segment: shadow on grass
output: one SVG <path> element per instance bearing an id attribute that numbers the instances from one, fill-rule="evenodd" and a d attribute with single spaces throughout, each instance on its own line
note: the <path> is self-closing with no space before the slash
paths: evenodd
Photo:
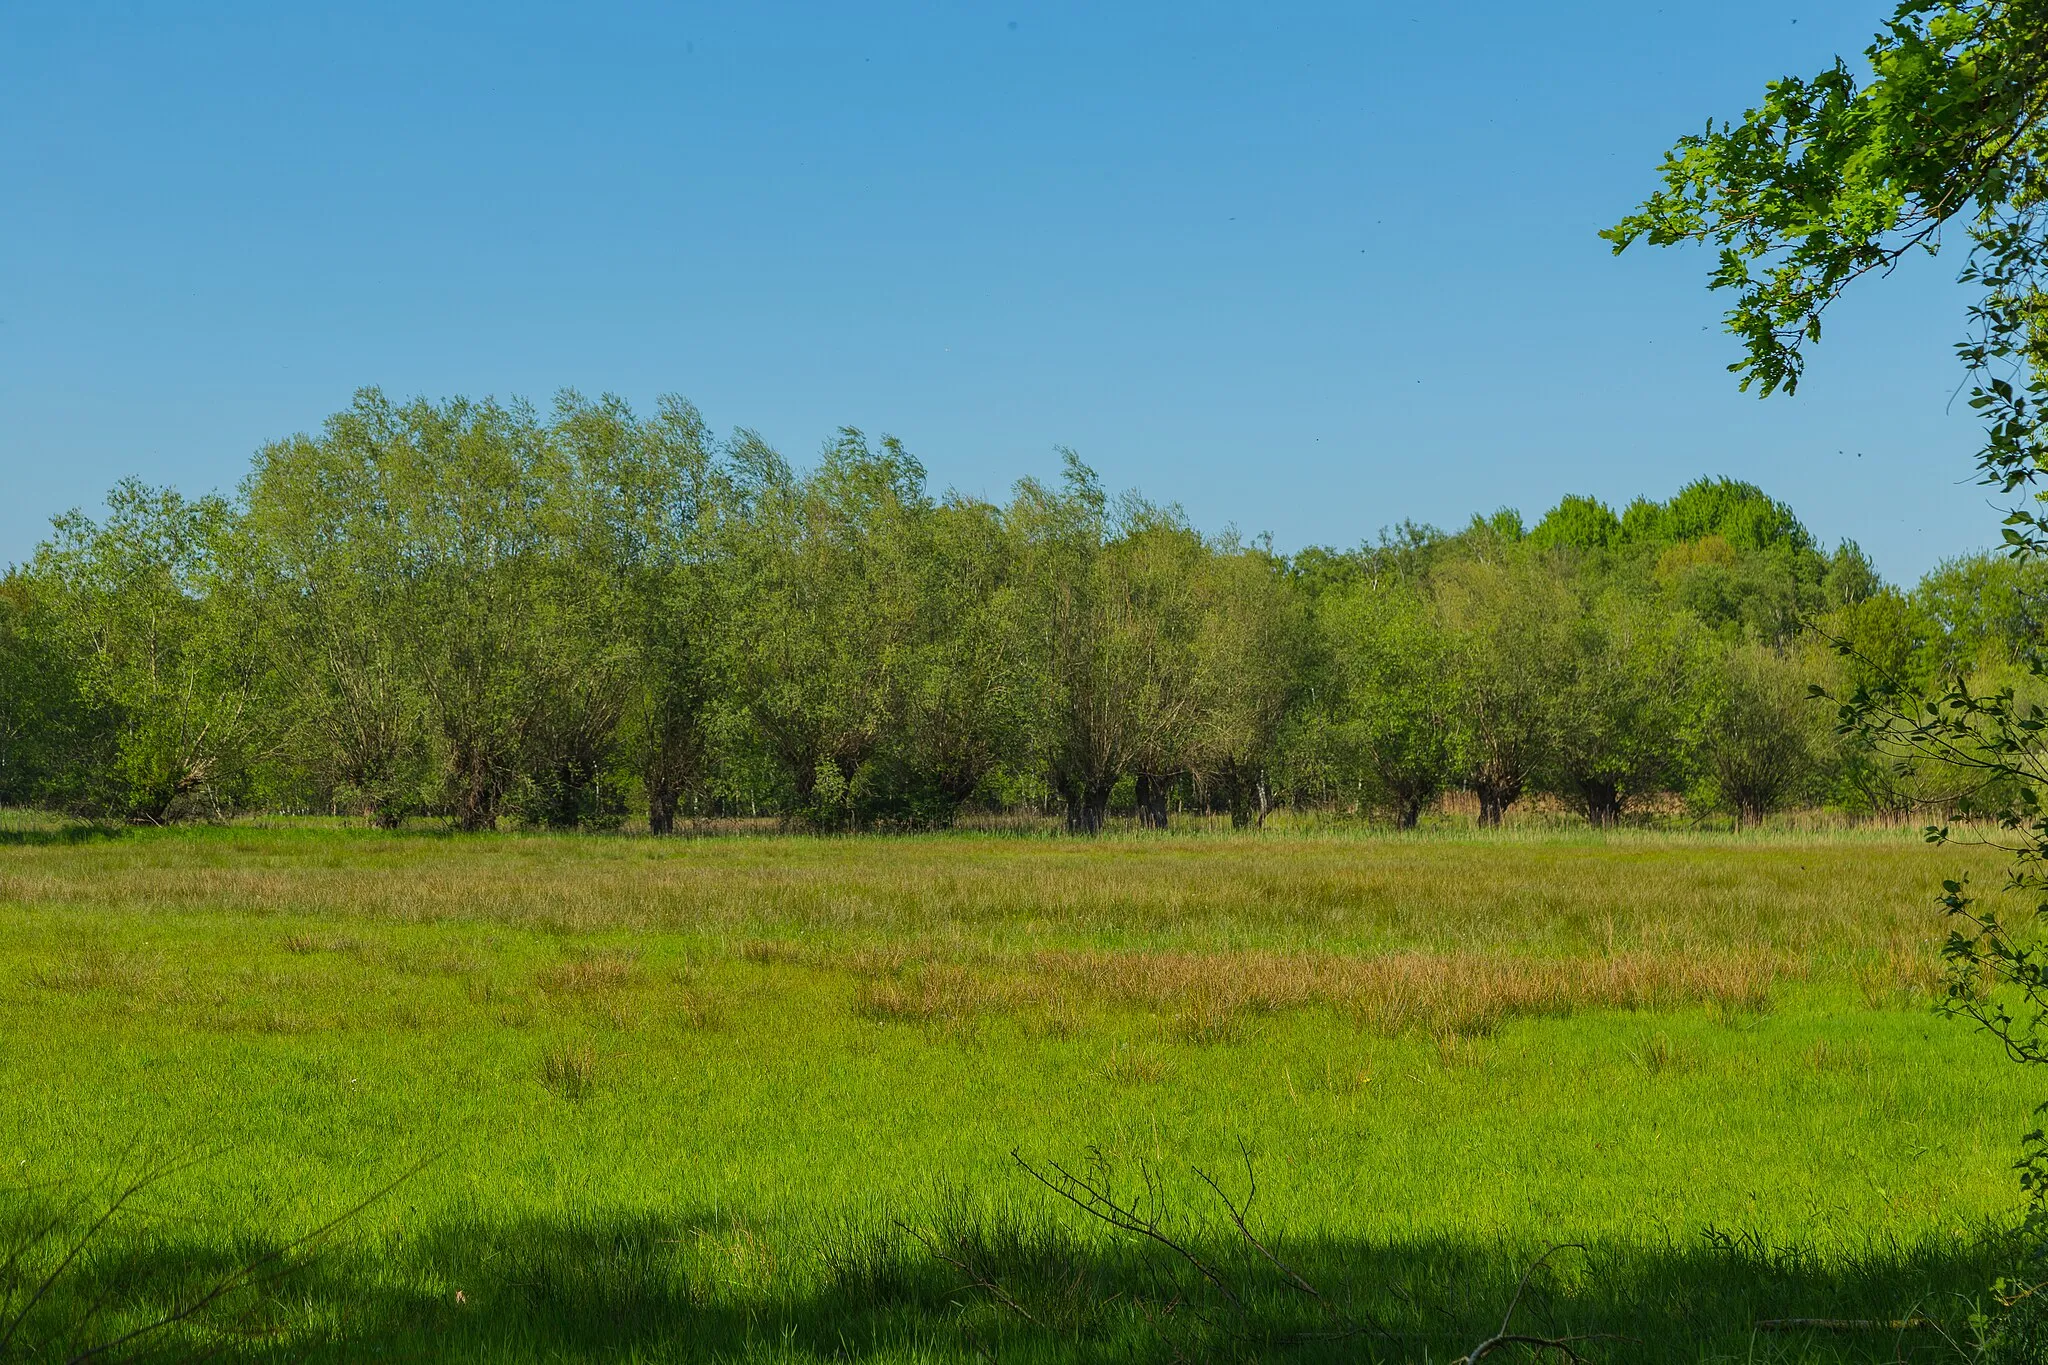
<path id="1" fill-rule="evenodd" d="M 1292 1287 L 1239 1241 L 1199 1245 L 1230 1288 L 1221 1291 L 1163 1248 L 1094 1239 L 1053 1218 L 954 1215 L 914 1236 L 899 1229 L 770 1240 L 727 1218 L 614 1216 L 449 1223 L 330 1248 L 296 1270 L 225 1298 L 194 1328 L 103 1359 L 530 1361 L 971 1358 L 1003 1356 L 1046 1361 L 1448 1361 L 1493 1332 L 1536 1252 L 1451 1241 L 1299 1241 L 1275 1248 L 1323 1294 L 1321 1301 Z M 1932 1330 L 1759 1332 L 1760 1320 L 1819 1317 L 1888 1321 L 1919 1314 L 1959 1328 L 2005 1260 L 1991 1241 L 1822 1259 L 1723 1239 L 1686 1246 L 1602 1245 L 1557 1254 L 1530 1279 L 1515 1321 L 1519 1331 L 1601 1337 L 1580 1345 L 1589 1360 L 1623 1362 L 1944 1360 L 1957 1352 Z M 107 1239 L 76 1264 L 33 1314 L 15 1348 L 30 1359 L 66 1358 L 191 1298 L 272 1248 L 258 1239 L 224 1243 L 163 1229 Z"/>
<path id="2" fill-rule="evenodd" d="M 126 827 L 101 823 L 88 823 L 42 828 L 0 828 L 0 846 L 58 847 L 75 846 L 118 839 L 130 833 Z"/>

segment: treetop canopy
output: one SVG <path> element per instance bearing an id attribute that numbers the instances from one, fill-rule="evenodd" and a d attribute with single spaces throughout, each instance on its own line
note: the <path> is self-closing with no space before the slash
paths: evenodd
<path id="1" fill-rule="evenodd" d="M 1755 484 L 1723 477 L 1696 479 L 1663 504 L 1643 497 L 1632 501 L 1620 516 L 1596 497 L 1567 495 L 1529 533 L 1528 540 L 1538 548 L 1601 550 L 1627 546 L 1666 547 L 1717 537 L 1739 549 L 1762 552 L 1784 546 L 1798 553 L 1815 553 L 1814 539 L 1788 505 L 1769 497 Z"/>

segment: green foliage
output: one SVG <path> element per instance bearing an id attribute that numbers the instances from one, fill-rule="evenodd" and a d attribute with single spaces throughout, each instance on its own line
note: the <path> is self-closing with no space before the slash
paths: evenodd
<path id="1" fill-rule="evenodd" d="M 468 402 L 394 404 L 367 390 L 316 439 L 302 438 L 265 448 L 245 490 L 265 576 L 285 606 L 284 627 L 295 667 L 286 677 L 316 738 L 306 746 L 317 779 L 335 802 L 393 822 L 424 798 L 464 829 L 490 828 L 509 810 L 544 824 L 600 823 L 617 808 L 603 780 L 616 728 L 633 695 L 637 642 L 617 627 L 626 585 L 614 554 L 622 530 L 615 514 L 631 489 L 605 486 L 608 451 L 587 430 L 604 417 L 568 395 L 552 428 L 527 408 Z"/>
<path id="2" fill-rule="evenodd" d="M 1654 544 L 1677 544 L 1717 536 L 1739 549 L 1758 552 L 1785 550 L 1804 555 L 1814 551 L 1812 538 L 1788 506 L 1768 497 L 1761 489 L 1745 482 L 1723 478 L 1698 480 L 1686 486 L 1653 515 L 1645 516 L 1635 538 Z"/>
<path id="3" fill-rule="evenodd" d="M 1262 823 L 1274 803 L 1275 771 L 1287 727 L 1304 698 L 1306 672 L 1313 647 L 1309 607 L 1286 572 L 1286 565 L 1265 546 L 1243 547 L 1224 540 L 1200 571 L 1203 625 L 1196 641 L 1198 705 L 1189 750 L 1189 759 L 1207 794 L 1227 808 L 1236 827 Z"/>
<path id="4" fill-rule="evenodd" d="M 755 490 L 734 556 L 727 661 L 736 693 L 776 762 L 797 814 L 824 828 L 844 827 L 874 814 L 891 799 L 884 747 L 901 725 L 924 643 L 917 579 L 925 561 L 930 512 L 921 467 L 892 439 L 873 451 L 860 432 L 847 428 L 827 450 L 815 474 L 799 479 L 780 471 Z"/>
<path id="5" fill-rule="evenodd" d="M 1730 652 L 1723 667 L 1714 673 L 1704 711 L 1703 766 L 1708 799 L 1743 822 L 1755 824 L 1808 793 L 1820 769 L 1826 749 L 1825 718 L 1812 704 L 1808 689 L 1820 672 L 1814 659 L 1780 651 L 1758 642 L 1746 642 Z"/>
<path id="6" fill-rule="evenodd" d="M 1622 524 L 1610 508 L 1595 498 L 1575 495 L 1566 497 L 1541 520 L 1528 537 L 1531 544 L 1539 548 L 1589 551 L 1602 550 L 1622 539 Z"/>
<path id="7" fill-rule="evenodd" d="M 55 804 L 67 784 L 101 760 L 94 749 L 107 738 L 102 717 L 93 712 L 78 673 L 78 657 L 65 648 L 58 631 L 58 616 L 42 583 L 18 571 L 0 579 L 0 805 Z"/>
<path id="8" fill-rule="evenodd" d="M 1198 765 L 1219 774 L 1225 784 L 1253 787 L 1283 719 L 1291 679 L 1274 680 L 1271 661 L 1250 656 L 1269 645 L 1285 650 L 1292 639 L 1285 607 L 1270 620 L 1251 620 L 1244 614 L 1284 600 L 1292 588 L 1270 561 L 1219 562 L 1218 548 L 1191 528 L 1177 508 L 1155 506 L 1131 495 L 1111 501 L 1092 472 L 1068 451 L 1062 484 L 1057 490 L 1028 479 L 1019 484 L 1006 517 L 1015 539 L 1019 592 L 1015 603 L 1039 719 L 1035 749 L 1071 830 L 1099 832 L 1118 782 L 1132 780 L 1135 808 L 1146 824 L 1164 825 L 1171 788 Z M 1222 561 L 1239 551 L 1222 545 Z"/>
<path id="9" fill-rule="evenodd" d="M 1996 1318 L 1985 1325 L 1991 1328 L 1981 1360 L 1987 1365 L 2036 1365 L 2048 1357 L 2048 1298 L 2035 1283 L 2001 1281 L 1993 1287 L 2004 1301 Z"/>
<path id="10" fill-rule="evenodd" d="M 1569 675 L 1573 625 L 1582 608 L 1571 582 L 1552 561 L 1530 555 L 1453 563 L 1434 579 L 1433 590 L 1449 653 L 1453 738 L 1460 781 L 1477 796 L 1481 825 L 1498 825 L 1507 810 L 1549 771 L 1560 746 L 1560 701 Z"/>
<path id="11" fill-rule="evenodd" d="M 1884 586 L 1875 568 L 1853 540 L 1844 540 L 1829 558 L 1822 582 L 1822 590 L 1826 604 L 1831 608 L 1853 607 L 1883 591 Z"/>
<path id="12" fill-rule="evenodd" d="M 396 403 L 367 390 L 318 432 L 265 446 L 235 501 L 120 488 L 103 525 L 74 514 L 0 598 L 0 798 L 124 818 L 159 821 L 247 808 L 348 813 L 388 828 L 425 815 L 462 829 L 646 827 L 656 833 L 735 814 L 826 830 L 940 828 L 970 812 L 1064 812 L 1071 829 L 1099 832 L 1120 791 L 1140 824 L 1163 828 L 1178 810 L 1219 813 L 1252 828 L 1279 806 L 1336 807 L 1414 825 L 1447 789 L 1471 792 L 1487 825 L 1535 795 L 1602 823 L 1690 802 L 1752 818 L 1784 799 L 1815 799 L 1891 815 L 1932 801 L 1962 813 L 1996 804 L 1991 788 L 1954 792 L 1953 767 L 1926 761 L 1909 773 L 1851 739 L 1793 751 L 1770 796 L 1739 797 L 1719 722 L 1756 659 L 1787 657 L 1810 619 L 1906 676 L 1996 678 L 2032 659 L 2042 590 L 2032 569 L 1982 557 L 1953 562 L 1909 595 L 1885 587 L 1853 543 L 1821 556 L 1789 510 L 1746 483 L 1701 479 L 1662 503 L 1637 498 L 1620 518 L 1591 498 L 1566 498 L 1530 533 L 1508 508 L 1452 534 L 1407 522 L 1352 550 L 1277 555 L 1267 543 L 1199 533 L 1176 508 L 1109 493 L 1071 453 L 1058 484 L 1022 480 L 1004 504 L 928 493 L 921 464 L 897 442 L 846 430 L 802 473 L 746 430 L 718 441 L 689 404 L 669 398 L 644 418 L 620 400 L 563 393 L 548 412 L 490 402 Z M 1799 654 L 1832 682 L 1863 673 Z"/>
<path id="13" fill-rule="evenodd" d="M 1819 339 L 1823 311 L 1856 279 L 1888 269 L 1913 250 L 1935 251 L 1943 224 L 1961 217 L 1981 255 L 1965 276 L 1988 286 L 1994 336 L 2026 343 L 2002 327 L 2006 308 L 2026 309 L 2039 232 L 2044 72 L 2048 64 L 2048 10 L 2036 0 L 1905 0 L 1866 51 L 1871 77 L 1861 82 L 1842 60 L 1812 78 L 1787 77 L 1768 86 L 1762 103 L 1736 124 L 1723 123 L 1681 140 L 1663 164 L 1664 187 L 1606 235 L 1618 252 L 1633 243 L 1709 242 L 1720 252 L 1711 284 L 1737 295 L 1727 321 L 1746 353 L 1731 369 L 1766 393 L 1797 388 L 1807 344 Z M 2017 431 L 1994 439 L 2000 451 L 2023 452 L 2030 438 Z"/>
<path id="14" fill-rule="evenodd" d="M 1697 657 L 1686 617 L 1669 615 L 1630 595 L 1605 592 L 1570 624 L 1565 675 L 1556 697 L 1555 747 L 1546 781 L 1550 789 L 1594 824 L 1613 824 L 1627 808 L 1673 786 L 1685 758 L 1683 722 L 1694 710 Z"/>
<path id="15" fill-rule="evenodd" d="M 2026 666 L 2038 659 L 2048 638 L 2048 565 L 2033 559 L 1975 554 L 1946 561 L 1925 577 L 1912 598 L 1921 619 L 1917 626 L 1928 641 L 1922 671 L 1931 676 L 1951 676 L 1981 667 L 2015 664 Z"/>
<path id="16" fill-rule="evenodd" d="M 1340 747 L 1353 755 L 1364 803 L 1387 811 L 1401 828 L 1414 827 L 1423 809 L 1451 782 L 1454 758 L 1449 721 L 1452 703 L 1444 636 L 1435 627 L 1421 592 L 1407 585 L 1388 585 L 1376 591 L 1363 587 L 1326 606 L 1323 619 L 1338 652 L 1335 738 Z"/>
<path id="17" fill-rule="evenodd" d="M 36 620 L 64 654 L 76 692 L 68 708 L 91 717 L 91 741 L 62 770 L 44 775 L 42 794 L 52 804 L 90 814 L 155 823 L 232 806 L 247 783 L 258 734 L 259 700 L 267 642 L 262 599 L 250 591 L 245 552 L 230 505 L 218 498 L 188 499 L 127 480 L 112 490 L 103 522 L 73 512 L 56 520 L 54 533 L 26 571 L 49 614 Z"/>

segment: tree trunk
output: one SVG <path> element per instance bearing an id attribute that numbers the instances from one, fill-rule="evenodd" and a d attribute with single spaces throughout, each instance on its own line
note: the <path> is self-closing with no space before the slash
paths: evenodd
<path id="1" fill-rule="evenodd" d="M 1266 812 L 1265 789 L 1263 781 L 1256 778 L 1248 780 L 1242 771 L 1233 765 L 1222 777 L 1233 829 L 1245 829 L 1257 824 L 1262 826 Z"/>
<path id="2" fill-rule="evenodd" d="M 1167 799 L 1171 779 L 1141 772 L 1136 779 L 1136 804 L 1141 827 L 1164 830 L 1168 827 L 1168 810 Z"/>
<path id="3" fill-rule="evenodd" d="M 1104 825 L 1110 789 L 1106 783 L 1071 786 L 1066 793 L 1067 815 L 1067 827 L 1070 833 L 1098 836 Z"/>
<path id="4" fill-rule="evenodd" d="M 489 759 L 479 746 L 457 744 L 454 748 L 454 784 L 453 817 L 458 831 L 476 833 L 495 829 L 497 821 L 497 792 L 491 779 Z"/>
<path id="5" fill-rule="evenodd" d="M 1403 797 L 1396 810 L 1397 827 L 1404 830 L 1415 829 L 1419 824 L 1419 819 L 1424 803 L 1422 799 Z"/>
<path id="6" fill-rule="evenodd" d="M 1495 792 L 1489 788 L 1482 787 L 1476 791 L 1479 801 L 1479 809 L 1478 822 L 1481 827 L 1497 827 L 1501 825 L 1505 807 Z"/>
<path id="7" fill-rule="evenodd" d="M 1506 810 L 1518 800 L 1522 793 L 1522 782 L 1518 779 L 1503 780 L 1483 777 L 1473 783 L 1473 790 L 1479 801 L 1479 824 L 1483 827 L 1497 827 L 1502 824 Z"/>
<path id="8" fill-rule="evenodd" d="M 648 822 L 650 833 L 657 836 L 667 836 L 673 834 L 676 806 L 676 793 L 674 783 L 650 773 L 644 780 L 649 808 Z"/>
<path id="9" fill-rule="evenodd" d="M 598 776 L 598 765 L 594 756 L 586 752 L 556 759 L 547 775 L 540 812 L 542 823 L 553 829 L 571 829 L 583 824 L 596 813 L 594 800 Z"/>
<path id="10" fill-rule="evenodd" d="M 1580 787 L 1586 817 L 1591 824 L 1602 827 L 1613 826 L 1619 822 L 1622 806 L 1621 796 L 1615 783 L 1609 782 L 1591 781 L 1581 783 Z"/>
<path id="11" fill-rule="evenodd" d="M 1244 789 L 1243 784 L 1237 784 L 1233 789 L 1229 806 L 1232 828 L 1239 830 L 1252 827 L 1255 821 L 1255 811 L 1249 795 Z M 1256 812 L 1258 818 L 1262 819 L 1264 812 Z"/>

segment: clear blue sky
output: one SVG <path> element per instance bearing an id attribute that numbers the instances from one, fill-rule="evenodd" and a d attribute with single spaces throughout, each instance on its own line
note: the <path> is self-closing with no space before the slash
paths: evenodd
<path id="1" fill-rule="evenodd" d="M 1701 472 L 1749 478 L 1791 502 L 1821 538 L 1856 537 L 1894 579 L 1996 538 L 1948 346 L 1962 325 L 1952 257 L 1914 265 L 1842 307 L 1796 400 L 1737 395 L 1702 253 L 1609 253 L 1594 233 L 1639 200 L 1672 137 L 1753 100 L 1766 79 L 1860 50 L 1890 0 L 1409 4 L 586 5 L 9 3 L 0 17 L 0 562 L 25 557 L 55 511 L 96 500 L 122 474 L 196 491 L 232 487 L 262 441 L 313 427 L 364 384 L 396 395 L 686 394 L 718 428 L 749 424 L 802 463 L 840 423 L 901 436 L 943 487 L 998 497 L 1018 475 L 1056 472 L 1055 444 L 1072 445 L 1114 485 L 1181 502 L 1202 526 L 1271 532 L 1281 547 L 1353 543 L 1404 516 L 1451 525 L 1506 504 L 1534 515 L 1566 492 L 1662 496 Z"/>

